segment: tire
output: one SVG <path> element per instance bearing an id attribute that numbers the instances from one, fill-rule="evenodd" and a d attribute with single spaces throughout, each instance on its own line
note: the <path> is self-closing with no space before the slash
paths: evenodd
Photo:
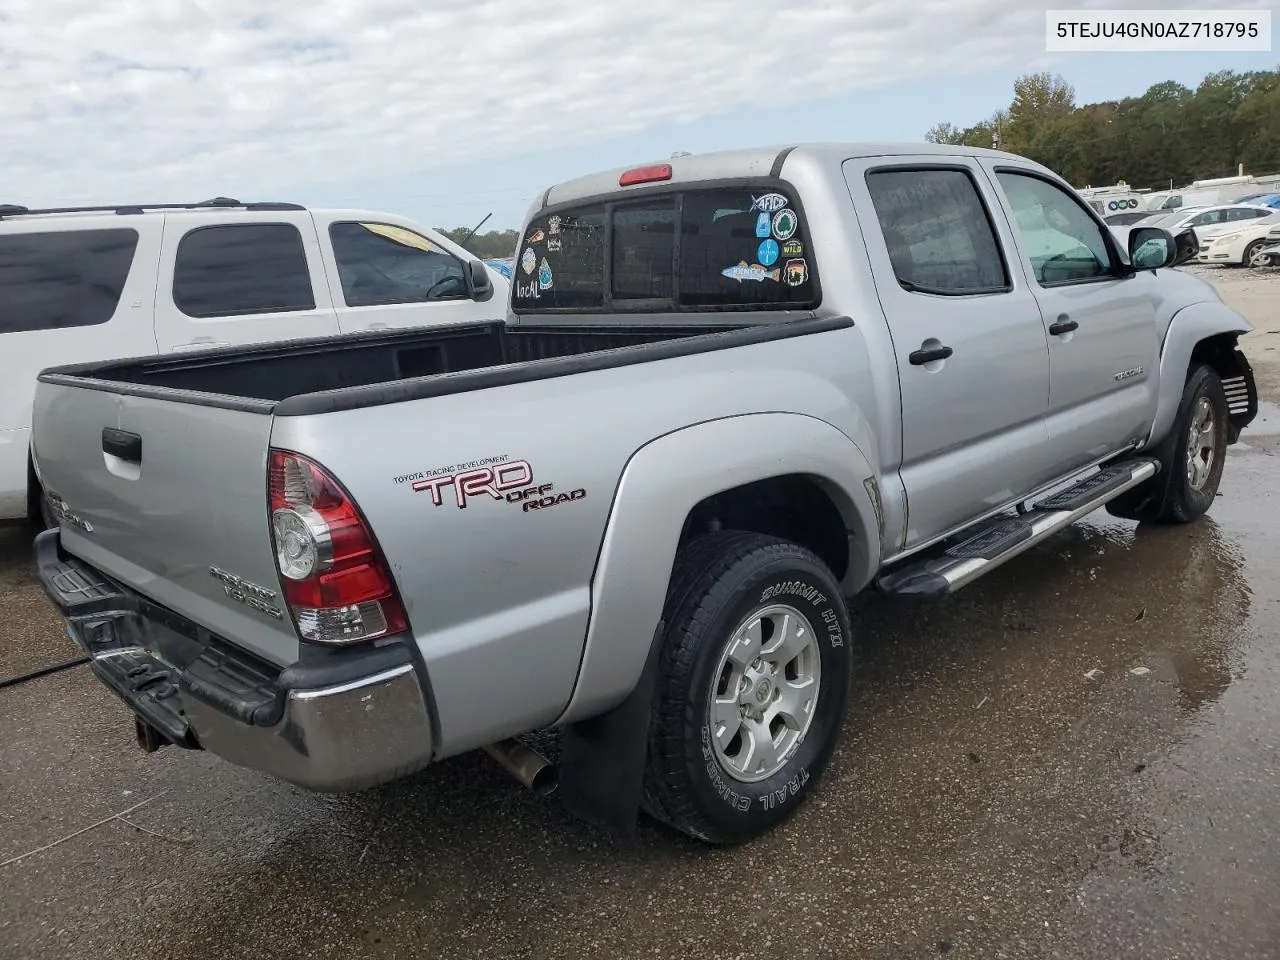
<path id="1" fill-rule="evenodd" d="M 1242 265 L 1248 267 L 1254 266 L 1253 261 L 1254 256 L 1267 245 L 1267 238 L 1261 238 L 1252 242 L 1245 248 L 1242 258 Z"/>
<path id="2" fill-rule="evenodd" d="M 1113 500 L 1106 508 L 1112 515 L 1144 522 L 1167 524 L 1192 522 L 1207 512 L 1216 497 L 1226 457 L 1229 416 L 1227 401 L 1220 378 L 1210 366 L 1202 364 L 1192 369 L 1185 384 L 1182 398 L 1169 434 L 1156 450 L 1161 466 L 1160 472 L 1149 481 Z M 1203 437 L 1210 446 L 1196 449 L 1203 468 L 1190 470 L 1192 425 L 1201 423 L 1206 410 L 1209 416 L 1208 434 Z"/>
<path id="3" fill-rule="evenodd" d="M 787 541 L 750 532 L 724 531 L 703 535 L 684 546 L 677 556 L 664 612 L 665 629 L 651 721 L 643 793 L 643 806 L 650 815 L 695 838 L 718 844 L 739 843 L 758 836 L 790 816 L 816 786 L 838 742 L 849 685 L 851 625 L 836 579 L 814 553 Z M 770 670 L 770 647 L 790 636 L 788 660 L 775 652 Z M 755 621 L 761 626 L 754 652 L 749 639 L 736 643 Z M 712 703 L 716 698 L 728 704 L 719 708 L 725 724 L 714 725 Z M 818 691 L 815 699 L 798 692 L 806 681 Z"/>

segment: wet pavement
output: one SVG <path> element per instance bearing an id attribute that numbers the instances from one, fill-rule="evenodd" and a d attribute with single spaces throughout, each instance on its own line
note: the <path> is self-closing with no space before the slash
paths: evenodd
<path id="1" fill-rule="evenodd" d="M 743 848 L 710 850 L 645 820 L 634 845 L 619 845 L 524 791 L 482 754 L 456 758 L 406 781 L 357 795 L 317 796 L 193 752 L 140 753 L 125 709 L 80 667 L 0 691 L 0 863 L 98 825 L 0 868 L 0 958 L 602 957 L 1077 958 L 1276 958 L 1280 950 L 1280 534 L 1280 412 L 1269 406 L 1229 458 L 1220 497 L 1208 519 L 1185 528 L 1144 529 L 1100 515 L 936 605 L 914 606 L 871 597 L 854 608 L 862 646 L 843 743 L 818 792 L 783 828 Z M 0 678 L 75 655 L 32 577 L 22 534 L 0 530 Z"/>

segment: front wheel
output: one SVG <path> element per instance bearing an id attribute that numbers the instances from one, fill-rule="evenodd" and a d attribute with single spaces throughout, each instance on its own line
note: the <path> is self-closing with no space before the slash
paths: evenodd
<path id="1" fill-rule="evenodd" d="M 1209 509 L 1216 497 L 1224 466 L 1228 443 L 1229 411 L 1226 397 L 1219 375 L 1209 365 L 1199 365 L 1189 373 L 1171 432 L 1159 448 L 1160 472 L 1150 480 L 1108 504 L 1106 509 L 1114 515 L 1154 523 L 1187 523 L 1199 518 Z"/>
<path id="2" fill-rule="evenodd" d="M 1266 239 L 1259 239 L 1250 243 L 1246 248 L 1243 255 L 1243 264 L 1252 267 L 1266 267 L 1271 259 L 1269 255 L 1264 255 L 1262 251 L 1268 242 Z"/>
<path id="3" fill-rule="evenodd" d="M 838 584 L 826 566 L 810 551 L 780 539 L 747 532 L 725 531 L 702 536 L 680 549 L 664 615 L 666 627 L 651 725 L 644 785 L 644 806 L 651 815 L 692 836 L 714 843 L 734 843 L 754 838 L 792 814 L 817 783 L 838 741 L 849 683 L 851 626 Z"/>

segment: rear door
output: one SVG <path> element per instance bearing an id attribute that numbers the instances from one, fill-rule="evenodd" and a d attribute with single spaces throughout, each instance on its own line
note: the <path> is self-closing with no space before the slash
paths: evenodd
<path id="1" fill-rule="evenodd" d="M 332 300 L 337 306 L 338 323 L 343 332 L 454 324 L 499 319 L 505 314 L 508 286 L 501 277 L 493 276 L 495 291 L 491 299 L 479 304 L 471 298 L 467 281 L 468 258 L 405 221 L 387 215 L 337 211 L 314 214 Z"/>
<path id="2" fill-rule="evenodd" d="M 1156 325 L 1159 279 L 1151 274 L 1124 275 L 1118 247 L 1106 228 L 1090 215 L 1074 193 L 1036 170 L 983 160 L 1000 187 L 1001 202 L 1018 236 L 1025 268 L 1041 310 L 1049 344 L 1050 383 L 1047 422 L 1049 435 L 1057 454 L 1060 473 L 1118 451 L 1147 434 L 1156 410 L 1160 340 Z"/>
<path id="3" fill-rule="evenodd" d="M 156 338 L 161 352 L 326 336 L 339 332 L 313 222 L 307 211 L 277 211 L 262 213 L 218 211 L 215 223 L 207 213 L 167 214 L 156 298 Z"/>
<path id="4" fill-rule="evenodd" d="M 272 418 L 266 405 L 247 401 L 220 407 L 120 394 L 40 382 L 34 412 L 36 452 L 47 488 L 71 516 L 60 524 L 64 548 L 156 602 L 281 666 L 297 659 L 296 633 L 280 592 L 271 539 L 267 493 L 267 461 Z M 276 594 L 264 607 L 275 607 L 280 616 L 233 599 L 216 570 Z"/>
<path id="5" fill-rule="evenodd" d="M 907 547 L 917 546 L 1052 479 L 1045 422 L 1049 377 L 1046 337 L 1036 302 L 1019 269 L 1007 225 L 993 215 L 995 200 L 991 186 L 970 157 L 873 158 L 847 161 L 843 169 L 862 226 L 875 284 L 893 341 L 900 383 L 902 412 L 902 477 L 908 501 Z"/>

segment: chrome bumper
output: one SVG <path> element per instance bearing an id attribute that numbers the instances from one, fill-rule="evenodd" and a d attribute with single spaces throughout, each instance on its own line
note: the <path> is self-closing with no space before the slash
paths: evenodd
<path id="1" fill-rule="evenodd" d="M 427 701 L 407 644 L 393 644 L 279 669 L 199 629 L 174 613 L 115 583 L 81 560 L 61 554 L 58 531 L 49 529 L 36 538 L 36 562 L 42 586 L 66 622 L 68 635 L 89 655 L 92 672 L 128 706 L 159 742 L 211 752 L 229 761 L 319 791 L 356 791 L 409 774 L 430 763 L 433 745 Z M 181 648 L 174 637 L 187 640 L 182 659 L 164 653 Z"/>
<path id="2" fill-rule="evenodd" d="M 346 791 L 362 789 L 407 775 L 425 767 L 431 760 L 430 725 L 422 692 L 413 666 L 406 665 L 371 676 L 332 687 L 289 691 L 281 720 L 270 728 L 245 724 L 186 692 L 180 694 L 188 722 L 200 746 L 230 762 L 270 774 L 316 791 Z"/>

